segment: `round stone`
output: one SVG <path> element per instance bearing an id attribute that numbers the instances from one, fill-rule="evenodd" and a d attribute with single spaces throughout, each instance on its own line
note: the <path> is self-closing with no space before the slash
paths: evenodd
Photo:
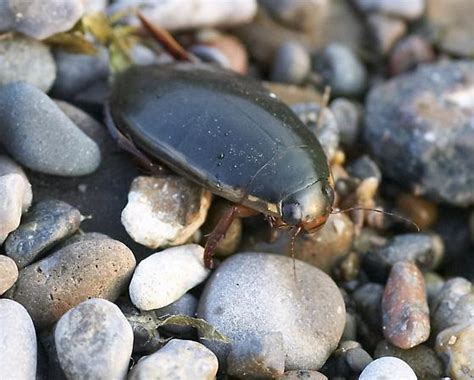
<path id="1" fill-rule="evenodd" d="M 18 277 L 18 270 L 17 266 L 13 260 L 7 256 L 0 255 L 0 296 L 13 286 L 16 281 Z"/>
<path id="2" fill-rule="evenodd" d="M 318 269 L 301 261 L 278 255 L 258 253 L 247 253 L 232 256 L 217 268 L 207 283 L 198 307 L 198 317 L 203 318 L 231 340 L 232 344 L 225 344 L 209 341 L 203 341 L 219 358 L 221 365 L 225 364 L 228 355 L 233 345 L 245 341 L 263 340 L 265 336 L 278 332 L 282 334 L 284 351 L 286 356 L 285 369 L 316 369 L 322 366 L 332 351 L 336 348 L 344 328 L 345 318 L 345 307 L 341 293 L 331 278 Z"/>
<path id="3" fill-rule="evenodd" d="M 130 357 L 132 353 L 133 341 L 133 333 L 130 325 L 120 310 L 115 304 L 103 299 L 91 299 L 81 303 L 63 315 L 56 325 L 54 336 L 57 355 L 62 369 L 69 379 L 125 379 L 128 371 Z"/>
<path id="4" fill-rule="evenodd" d="M 402 360 L 394 357 L 385 357 L 372 361 L 362 372 L 358 380 L 368 380 L 391 379 L 418 380 L 414 372 L 409 365 Z"/>

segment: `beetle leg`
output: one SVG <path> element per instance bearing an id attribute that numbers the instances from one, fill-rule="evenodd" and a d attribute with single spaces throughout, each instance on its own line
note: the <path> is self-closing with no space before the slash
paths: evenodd
<path id="1" fill-rule="evenodd" d="M 116 126 L 111 116 L 111 115 L 108 103 L 104 107 L 105 119 L 105 123 L 112 137 L 117 143 L 120 148 L 126 151 L 134 156 L 145 169 L 153 174 L 163 173 L 164 169 L 161 166 L 157 165 L 150 160 L 144 153 L 139 150 L 133 142 L 132 139 L 124 135 Z"/>

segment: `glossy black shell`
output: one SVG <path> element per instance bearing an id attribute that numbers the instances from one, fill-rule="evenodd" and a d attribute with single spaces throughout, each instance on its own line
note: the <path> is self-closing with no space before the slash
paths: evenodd
<path id="1" fill-rule="evenodd" d="M 177 63 L 178 64 L 134 67 L 119 75 L 114 82 L 109 102 L 111 115 L 118 129 L 131 137 L 135 145 L 152 157 L 161 161 L 178 173 L 207 188 L 214 193 L 236 203 L 240 203 L 264 213 L 279 216 L 279 204 L 286 196 L 306 187 L 315 182 L 330 177 L 327 160 L 318 140 L 290 109 L 256 81 L 227 71 L 201 64 Z"/>

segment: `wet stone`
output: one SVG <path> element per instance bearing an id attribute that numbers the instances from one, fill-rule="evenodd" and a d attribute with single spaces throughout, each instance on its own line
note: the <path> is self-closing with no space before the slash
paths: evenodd
<path id="1" fill-rule="evenodd" d="M 51 88 L 56 77 L 56 66 L 52 55 L 48 47 L 42 43 L 30 38 L 17 35 L 0 39 L 0 53 L 2 58 L 0 61 L 0 86 L 10 83 L 20 81 L 25 82 L 36 87 L 45 92 Z M 0 9 L 0 19 L 2 12 Z"/>
<path id="2" fill-rule="evenodd" d="M 96 170 L 101 160 L 101 154 L 97 144 L 84 134 L 56 105 L 49 97 L 36 88 L 24 83 L 13 83 L 0 88 L 0 129 L 5 149 L 18 161 L 31 169 L 49 174 L 67 176 L 77 176 L 89 174 Z"/>
<path id="3" fill-rule="evenodd" d="M 447 368 L 447 374 L 454 379 L 470 379 L 474 377 L 474 347 L 472 343 L 474 340 L 474 323 L 468 324 L 459 324 L 444 330 L 438 334 L 436 341 L 436 350 L 443 360 Z"/>
<path id="4" fill-rule="evenodd" d="M 13 29 L 21 33 L 37 39 L 44 39 L 52 35 L 60 32 L 64 32 L 72 28 L 82 15 L 83 11 L 83 6 L 81 0 L 57 0 L 53 2 L 44 2 L 40 0 L 34 0 L 27 2 L 20 0 L 10 0 L 5 7 L 1 8 L 0 18 L 6 17 L 10 19 L 8 29 Z"/>
<path id="5" fill-rule="evenodd" d="M 286 370 L 305 368 L 318 368 L 322 366 L 330 354 L 335 349 L 344 329 L 345 317 L 345 307 L 340 291 L 329 276 L 311 265 L 283 256 L 260 253 L 246 253 L 232 256 L 220 265 L 207 282 L 198 307 L 198 317 L 203 318 L 231 340 L 232 344 L 225 344 L 209 341 L 202 341 L 218 356 L 221 367 L 225 367 L 227 357 L 233 346 L 251 337 L 260 340 L 269 334 L 282 333 L 284 351 L 286 356 L 285 365 Z M 295 263 L 296 279 L 292 270 Z"/>
<path id="6" fill-rule="evenodd" d="M 361 375 L 360 374 L 359 380 L 374 380 L 386 378 L 388 379 L 392 379 L 417 380 L 417 377 L 414 372 L 412 368 L 406 363 L 402 360 L 394 357 L 384 357 L 375 360 L 365 368 Z"/>
<path id="7" fill-rule="evenodd" d="M 275 332 L 267 335 L 259 339 L 251 338 L 244 340 L 232 345 L 232 348 L 227 358 L 227 373 L 240 379 L 271 378 L 279 378 L 283 375 L 285 367 L 285 353 L 283 343 L 283 337 L 281 333 Z"/>
<path id="8" fill-rule="evenodd" d="M 321 76 L 325 83 L 324 84 L 330 86 L 332 95 L 337 96 L 355 97 L 362 94 L 366 88 L 367 74 L 365 67 L 351 50 L 342 44 L 332 43 L 315 57 L 313 65 L 313 71 Z"/>
<path id="9" fill-rule="evenodd" d="M 130 299 L 135 306 L 141 310 L 151 310 L 161 308 L 167 306 L 176 301 L 181 297 L 189 290 L 202 282 L 206 279 L 209 273 L 209 269 L 205 268 L 203 259 L 204 249 L 200 245 L 190 244 L 166 249 L 154 254 L 141 261 L 134 272 L 129 288 Z"/>
<path id="10" fill-rule="evenodd" d="M 392 268 L 384 292 L 382 303 L 383 330 L 385 338 L 391 343 L 399 348 L 408 349 L 422 343 L 428 339 L 430 332 L 430 321 L 429 310 L 426 298 L 423 275 L 415 264 L 407 262 L 397 262 Z"/>
<path id="11" fill-rule="evenodd" d="M 130 380 L 142 380 L 154 378 L 165 379 L 184 379 L 211 380 L 215 378 L 218 368 L 218 362 L 216 356 L 202 344 L 188 340 L 181 340 L 173 339 L 162 348 L 151 355 L 143 357 L 133 368 L 128 378 Z"/>
<path id="12" fill-rule="evenodd" d="M 444 371 L 443 365 L 440 359 L 434 350 L 425 345 L 419 345 L 410 349 L 401 349 L 392 345 L 385 341 L 381 341 L 377 346 L 374 355 L 375 358 L 377 358 L 389 356 L 398 358 L 404 361 L 413 369 L 419 380 L 423 380 L 438 379 L 443 377 Z"/>
<path id="13" fill-rule="evenodd" d="M 155 315 L 158 317 L 163 317 L 169 315 L 185 315 L 191 317 L 195 317 L 198 303 L 198 301 L 196 297 L 189 293 L 186 293 L 178 299 L 169 305 L 159 309 L 154 310 Z M 187 326 L 182 326 L 167 324 L 162 327 L 162 329 L 173 334 L 177 334 L 178 336 L 189 335 L 194 331 L 194 328 Z"/>
<path id="14" fill-rule="evenodd" d="M 9 297 L 21 303 L 29 312 L 37 328 L 41 329 L 49 326 L 59 319 L 63 314 L 76 305 L 89 298 L 98 297 L 113 301 L 124 291 L 129 281 L 135 266 L 135 259 L 132 252 L 121 242 L 110 239 L 77 242 L 64 247 L 53 254 L 21 270 L 16 285 L 7 293 Z"/>
<path id="15" fill-rule="evenodd" d="M 135 241 L 150 248 L 157 248 L 162 246 L 179 245 L 186 242 L 204 222 L 212 198 L 209 192 L 182 177 L 170 175 L 169 176 L 151 177 L 140 176 L 134 179 L 129 193 L 127 206 L 123 209 L 121 219 L 122 223 L 129 234 Z"/>
<path id="16" fill-rule="evenodd" d="M 459 277 L 448 280 L 434 298 L 431 304 L 431 314 L 433 330 L 436 334 L 445 329 L 455 325 L 470 324 L 474 324 L 474 289 L 471 282 Z"/>
<path id="17" fill-rule="evenodd" d="M 30 317 L 24 307 L 18 303 L 7 299 L 0 299 L 0 373 L 4 378 L 17 379 L 35 379 L 37 363 L 37 345 L 35 328 Z"/>
<path id="18" fill-rule="evenodd" d="M 133 339 L 132 329 L 124 316 L 116 305 L 104 299 L 93 298 L 79 304 L 62 316 L 56 325 L 54 335 L 57 354 L 62 369 L 69 379 L 125 379 L 128 369 L 130 357 L 132 353 Z"/>
<path id="19" fill-rule="evenodd" d="M 443 256 L 444 246 L 442 241 L 438 235 L 423 233 L 409 233 L 397 235 L 384 246 L 366 254 L 364 257 L 363 265 L 370 277 L 381 282 L 384 282 L 392 266 L 399 262 L 408 261 L 415 263 L 421 271 L 425 271 L 435 269 L 440 262 Z"/>
<path id="20" fill-rule="evenodd" d="M 18 269 L 16 263 L 9 257 L 4 255 L 0 255 L 0 296 L 13 286 L 16 281 L 18 277 Z"/>
<path id="21" fill-rule="evenodd" d="M 79 210 L 64 202 L 57 200 L 50 200 L 35 204 L 23 220 L 19 228 L 9 235 L 5 243 L 5 253 L 14 260 L 20 269 L 39 259 L 54 245 L 63 239 L 68 237 L 77 231 L 82 220 L 82 216 Z"/>
<path id="22" fill-rule="evenodd" d="M 23 177 L 19 174 L 14 173 L 0 176 L 0 245 L 4 242 L 10 232 L 14 231 L 19 226 L 21 218 L 24 201 L 24 195 L 27 191 L 27 186 Z"/>
<path id="23" fill-rule="evenodd" d="M 385 175 L 404 186 L 409 186 L 416 195 L 425 195 L 434 200 L 460 206 L 465 206 L 474 203 L 474 137 L 472 104 L 474 104 L 473 90 L 474 86 L 474 64 L 469 61 L 444 61 L 439 63 L 420 65 L 416 71 L 396 77 L 373 88 L 367 97 L 364 137 L 374 156 L 378 160 Z"/>
<path id="24" fill-rule="evenodd" d="M 291 41 L 287 41 L 281 45 L 277 52 L 273 62 L 270 77 L 272 81 L 284 83 L 299 84 L 305 80 L 309 73 L 311 64 L 309 53 L 302 44 Z"/>

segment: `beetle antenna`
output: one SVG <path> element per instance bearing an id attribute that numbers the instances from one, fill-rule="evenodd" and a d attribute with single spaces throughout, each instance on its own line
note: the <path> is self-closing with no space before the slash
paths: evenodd
<path id="1" fill-rule="evenodd" d="M 290 250 L 293 262 L 293 270 L 295 281 L 296 282 L 297 282 L 296 271 L 296 263 L 294 247 L 295 243 L 295 240 L 297 236 L 302 230 L 302 226 L 298 226 L 295 231 L 292 235 L 290 241 Z"/>
<path id="2" fill-rule="evenodd" d="M 359 206 L 353 206 L 355 207 L 350 207 L 342 210 L 332 211 L 331 210 L 331 214 L 333 214 L 346 213 L 351 211 L 358 210 L 369 211 L 379 213 L 390 216 L 403 221 L 415 227 L 418 233 L 419 232 L 421 231 L 420 227 L 413 221 L 410 219 L 396 213 L 394 213 L 378 209 Z"/>

